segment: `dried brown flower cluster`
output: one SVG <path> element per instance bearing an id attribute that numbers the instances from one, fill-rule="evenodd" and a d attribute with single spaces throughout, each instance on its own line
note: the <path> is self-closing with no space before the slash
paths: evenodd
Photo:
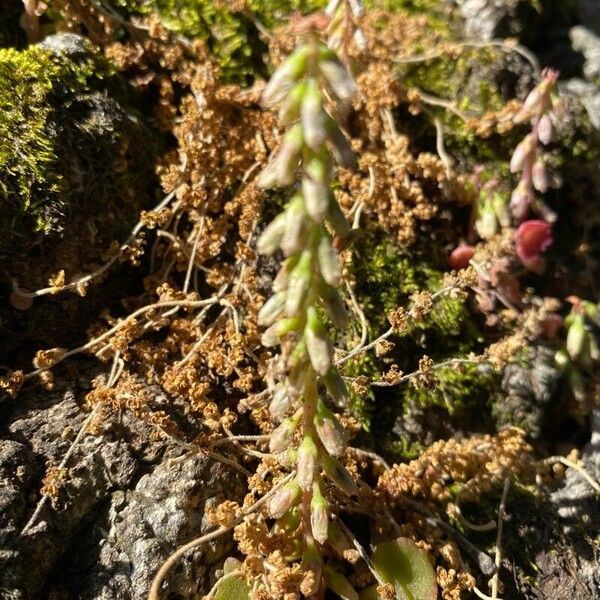
<path id="1" fill-rule="evenodd" d="M 511 428 L 501 432 L 496 436 L 487 435 L 471 437 L 463 441 L 453 439 L 434 442 L 421 456 L 407 464 L 396 465 L 380 477 L 377 488 L 392 504 L 401 504 L 403 498 L 412 498 L 438 504 L 448 504 L 452 499 L 450 484 L 462 484 L 461 498 L 465 501 L 476 501 L 504 480 L 509 474 L 517 478 L 531 476 L 534 472 L 532 448 L 526 441 L 524 432 L 516 428 Z"/>

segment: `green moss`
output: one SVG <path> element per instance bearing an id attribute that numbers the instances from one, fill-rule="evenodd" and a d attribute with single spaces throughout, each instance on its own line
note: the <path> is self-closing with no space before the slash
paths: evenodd
<path id="1" fill-rule="evenodd" d="M 17 253 L 31 257 L 31 249 L 52 239 L 69 238 L 68 228 L 81 226 L 85 229 L 75 232 L 85 245 L 84 232 L 96 231 L 95 241 L 118 238 L 131 225 L 131 215 L 145 198 L 139 184 L 146 186 L 151 179 L 151 150 L 153 146 L 142 123 L 122 109 L 119 104 L 107 95 L 107 91 L 122 93 L 123 89 L 113 77 L 107 63 L 91 50 L 79 53 L 76 60 L 39 46 L 32 46 L 25 50 L 0 49 L 0 235 L 0 258 Z M 127 168 L 129 164 L 135 165 L 130 174 Z M 132 196 L 133 202 L 124 201 Z"/>
<path id="2" fill-rule="evenodd" d="M 437 381 L 435 386 L 430 389 L 422 388 L 418 389 L 411 385 L 406 385 L 403 394 L 404 403 L 407 407 L 415 404 L 422 407 L 427 407 L 435 405 L 442 407 L 451 415 L 472 410 L 480 411 L 489 408 L 491 397 L 499 384 L 498 377 L 492 370 L 476 365 L 453 365 L 436 369 L 435 373 Z"/>
<path id="3" fill-rule="evenodd" d="M 24 221 L 29 221 L 35 231 L 49 232 L 56 220 L 59 207 L 63 203 L 60 197 L 65 191 L 64 178 L 61 172 L 55 139 L 48 127 L 55 110 L 54 105 L 59 95 L 64 97 L 76 90 L 84 89 L 94 70 L 91 61 L 78 66 L 60 59 L 47 50 L 36 46 L 24 51 L 9 49 L 0 49 L 0 147 L 0 201 L 2 208 L 0 231 L 5 232 L 8 228 L 19 231 L 24 228 Z"/>
<path id="4" fill-rule="evenodd" d="M 297 11 L 307 13 L 326 6 L 326 0 L 248 0 L 248 12 L 235 12 L 221 7 L 213 0 L 110 0 L 116 9 L 131 14 L 144 14 L 157 13 L 165 25 L 174 32 L 189 37 L 198 37 L 205 40 L 212 53 L 219 59 L 222 70 L 222 76 L 225 81 L 245 84 L 250 83 L 257 73 L 263 76 L 267 74 L 264 59 L 266 47 L 260 40 L 256 22 L 262 23 L 268 30 L 289 19 L 289 15 Z"/>
<path id="5" fill-rule="evenodd" d="M 356 281 L 356 295 L 366 317 L 370 339 L 375 339 L 390 327 L 386 316 L 391 310 L 400 306 L 409 308 L 411 294 L 427 289 L 434 293 L 442 287 L 442 258 L 431 253 L 431 249 L 407 251 L 381 232 L 370 232 L 355 244 L 350 268 Z M 379 358 L 372 352 L 359 355 L 344 366 L 344 375 L 348 377 L 364 376 L 375 381 L 395 363 L 404 373 L 416 370 L 419 359 L 425 352 L 437 362 L 464 355 L 476 349 L 483 341 L 482 335 L 463 298 L 453 298 L 447 295 L 442 295 L 435 299 L 432 310 L 424 321 L 411 324 L 403 334 L 389 338 L 394 344 L 394 350 Z M 439 383 L 433 390 L 417 390 L 409 383 L 387 388 L 374 388 L 365 396 L 359 397 L 351 393 L 351 408 L 366 430 L 372 430 L 373 420 L 379 416 L 382 403 L 392 420 L 417 406 L 421 408 L 439 407 L 452 416 L 475 406 L 487 405 L 490 394 L 497 382 L 491 374 L 467 365 L 463 370 L 451 367 L 438 371 Z M 404 456 L 418 450 L 418 439 L 396 439 L 386 444 L 393 453 L 401 451 Z M 345 341 L 354 340 L 360 335 L 359 324 L 355 324 Z M 386 416 L 387 430 L 389 435 L 389 420 Z"/>

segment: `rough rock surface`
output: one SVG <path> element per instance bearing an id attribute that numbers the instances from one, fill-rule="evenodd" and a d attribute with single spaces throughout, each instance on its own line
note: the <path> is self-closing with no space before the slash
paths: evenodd
<path id="1" fill-rule="evenodd" d="M 39 490 L 46 463 L 58 466 L 87 416 L 80 405 L 90 375 L 89 368 L 61 388 L 50 393 L 37 388 L 24 392 L 16 405 L 1 404 L 4 425 L 0 432 L 0 599 L 23 600 L 51 597 L 84 600 L 141 600 L 146 598 L 151 581 L 162 561 L 180 545 L 208 530 L 208 524 L 203 522 L 204 506 L 238 494 L 239 483 L 231 469 L 204 457 L 182 455 L 181 446 L 155 438 L 152 427 L 127 414 L 123 414 L 104 424 L 103 435 L 84 435 L 66 465 L 55 500 L 48 502 L 25 533 L 21 533 L 40 498 Z M 229 540 L 221 538 L 190 553 L 181 562 L 169 581 L 169 590 L 180 598 L 194 598 L 206 587 L 211 568 L 227 551 Z M 169 399 L 157 392 L 155 398 L 156 405 L 168 409 Z"/>

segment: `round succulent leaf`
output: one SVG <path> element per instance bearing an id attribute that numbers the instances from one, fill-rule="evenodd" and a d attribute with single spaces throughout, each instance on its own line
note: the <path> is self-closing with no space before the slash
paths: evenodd
<path id="1" fill-rule="evenodd" d="M 436 600 L 438 596 L 436 574 L 430 562 L 427 552 L 420 548 L 411 540 L 407 538 L 398 538 L 397 540 L 380 543 L 376 548 L 372 556 L 372 562 L 379 576 L 387 583 L 394 584 L 397 600 Z M 360 600 L 368 600 L 368 593 L 365 598 Z"/>

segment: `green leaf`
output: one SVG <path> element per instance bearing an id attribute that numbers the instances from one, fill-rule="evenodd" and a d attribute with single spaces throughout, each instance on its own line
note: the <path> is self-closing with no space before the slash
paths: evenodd
<path id="1" fill-rule="evenodd" d="M 215 600 L 249 600 L 250 589 L 245 579 L 242 575 L 228 576 L 232 571 L 228 570 L 226 565 L 224 569 L 226 577 L 219 586 L 215 595 Z"/>
<path id="2" fill-rule="evenodd" d="M 431 565 L 427 552 L 418 547 L 413 541 L 407 538 L 399 538 L 395 541 L 385 542 L 378 545 L 373 554 L 372 559 L 375 569 L 383 581 L 394 585 L 397 600 L 437 600 L 437 584 L 435 572 Z M 370 600 L 372 592 L 366 589 L 364 597 L 361 593 L 361 600 Z"/>

